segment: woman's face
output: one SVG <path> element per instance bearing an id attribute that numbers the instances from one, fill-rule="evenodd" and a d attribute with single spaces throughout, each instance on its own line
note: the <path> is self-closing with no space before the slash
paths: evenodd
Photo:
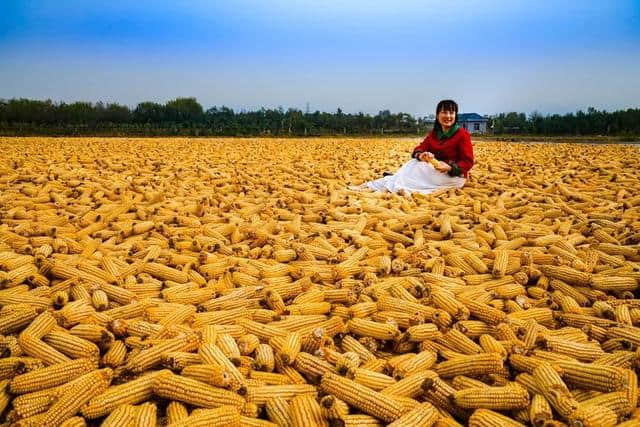
<path id="1" fill-rule="evenodd" d="M 442 110 L 438 113 L 437 118 L 439 122 L 443 128 L 443 130 L 447 130 L 448 128 L 452 127 L 455 122 L 456 115 L 455 111 Z"/>

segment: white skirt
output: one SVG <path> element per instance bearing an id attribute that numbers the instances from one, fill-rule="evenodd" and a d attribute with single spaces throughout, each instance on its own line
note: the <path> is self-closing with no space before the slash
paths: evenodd
<path id="1" fill-rule="evenodd" d="M 397 192 L 401 190 L 407 193 L 413 193 L 428 194 L 441 189 L 462 188 L 467 180 L 463 177 L 452 177 L 445 173 L 439 172 L 429 163 L 411 159 L 400 168 L 395 174 L 386 176 L 376 180 L 367 182 L 363 185 L 368 188 L 377 191 L 382 191 Z"/>

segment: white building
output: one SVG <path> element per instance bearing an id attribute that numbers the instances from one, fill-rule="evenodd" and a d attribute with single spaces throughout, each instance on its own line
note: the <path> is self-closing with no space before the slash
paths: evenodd
<path id="1" fill-rule="evenodd" d="M 458 114 L 458 124 L 470 133 L 474 134 L 483 134 L 487 132 L 487 125 L 488 119 L 483 117 L 476 113 L 464 113 L 462 114 Z"/>

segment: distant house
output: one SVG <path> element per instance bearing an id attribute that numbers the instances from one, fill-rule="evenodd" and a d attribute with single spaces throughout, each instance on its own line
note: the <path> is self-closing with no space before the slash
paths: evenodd
<path id="1" fill-rule="evenodd" d="M 458 121 L 459 125 L 470 133 L 478 133 L 483 134 L 487 132 L 487 125 L 488 119 L 483 117 L 476 113 L 465 113 L 461 114 L 458 114 Z"/>

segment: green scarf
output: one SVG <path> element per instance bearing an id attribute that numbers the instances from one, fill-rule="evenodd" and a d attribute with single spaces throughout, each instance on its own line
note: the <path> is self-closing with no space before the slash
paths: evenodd
<path id="1" fill-rule="evenodd" d="M 459 126 L 456 122 L 447 132 L 443 132 L 441 127 L 440 126 L 437 130 L 437 136 L 438 140 L 442 141 L 442 140 L 450 138 L 459 128 Z"/>

